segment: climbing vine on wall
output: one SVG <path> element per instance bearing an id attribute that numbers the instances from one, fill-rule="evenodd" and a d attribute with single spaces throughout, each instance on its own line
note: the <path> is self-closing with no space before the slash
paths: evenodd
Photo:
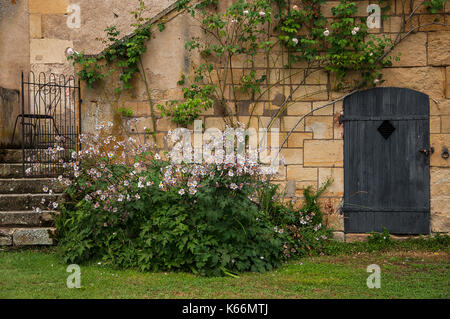
<path id="1" fill-rule="evenodd" d="M 296 1 L 272 0 L 236 1 L 220 14 L 217 9 L 217 1 L 195 1 L 183 0 L 178 2 L 179 9 L 185 9 L 198 21 L 206 36 L 202 38 L 195 38 L 185 44 L 189 51 L 197 50 L 204 61 L 196 71 L 195 76 L 182 82 L 189 84 L 195 83 L 195 91 L 202 84 L 212 88 L 210 97 L 222 111 L 228 125 L 235 126 L 241 112 L 240 100 L 250 101 L 250 119 L 259 103 L 264 103 L 267 93 L 280 84 L 291 83 L 290 78 L 301 78 L 284 97 L 279 109 L 272 117 L 269 126 L 280 116 L 293 101 L 293 95 L 316 73 L 323 70 L 330 74 L 332 88 L 336 90 L 349 91 L 366 87 L 373 87 L 383 82 L 381 68 L 392 65 L 393 59 L 399 60 L 401 53 L 393 56 L 391 50 L 406 37 L 399 36 L 394 40 L 385 36 L 376 36 L 368 32 L 367 17 L 355 18 L 358 8 L 355 2 L 348 0 L 342 0 L 331 9 L 332 18 L 325 17 L 322 12 L 322 6 L 326 0 L 308 0 Z M 202 102 L 194 104 L 176 101 L 171 101 L 161 108 L 178 124 L 192 123 L 203 108 Z M 425 5 L 430 12 L 436 12 L 442 9 L 445 0 L 423 1 L 417 6 Z M 380 19 L 385 19 L 391 7 L 391 0 L 378 0 Z M 274 69 L 278 69 L 280 54 L 283 68 L 289 72 L 280 69 L 274 81 Z M 403 18 L 404 22 L 398 34 L 405 32 L 405 24 L 411 16 Z M 184 93 L 189 92 L 189 87 L 184 87 Z M 265 62 L 261 71 L 261 59 Z M 283 49 L 279 52 L 280 45 Z"/>
<path id="2" fill-rule="evenodd" d="M 173 100 L 157 106 L 164 116 L 168 116 L 176 123 L 183 126 L 189 125 L 204 111 L 216 105 L 229 125 L 235 126 L 243 109 L 239 101 L 244 99 L 248 101 L 249 124 L 256 108 L 276 86 L 290 82 L 293 77 L 300 78 L 283 97 L 278 110 L 273 114 L 269 125 L 286 110 L 293 101 L 293 97 L 306 82 L 319 71 L 326 71 L 332 80 L 331 84 L 335 90 L 352 90 L 374 86 L 383 82 L 381 68 L 392 65 L 392 59 L 399 59 L 399 55 L 393 57 L 390 51 L 411 32 L 405 34 L 405 26 L 417 10 L 413 9 L 409 16 L 403 15 L 403 23 L 395 39 L 370 34 L 366 23 L 367 17 L 355 18 L 358 7 L 354 1 L 342 0 L 331 10 L 332 18 L 325 17 L 321 9 L 326 0 L 308 0 L 296 1 L 297 5 L 285 0 L 237 0 L 222 12 L 218 12 L 218 0 L 206 0 L 200 1 L 180 0 L 175 3 L 178 10 L 185 10 L 199 23 L 206 37 L 192 39 L 186 43 L 186 49 L 200 53 L 202 60 L 192 75 L 182 75 L 179 85 L 183 86 L 183 100 Z M 145 83 L 153 121 L 155 119 L 149 84 L 140 58 L 146 50 L 146 44 L 151 35 L 151 25 L 141 16 L 145 6 L 143 0 L 139 0 L 139 9 L 133 12 L 136 19 L 133 36 L 120 38 L 120 32 L 113 26 L 106 29 L 106 39 L 102 40 L 108 48 L 96 57 L 75 54 L 70 57 L 79 68 L 78 75 L 90 86 L 114 72 L 119 71 L 122 85 L 115 90 L 132 89 L 133 74 L 139 74 Z M 432 14 L 442 10 L 446 0 L 423 0 L 418 6 L 425 6 Z M 384 19 L 391 6 L 391 0 L 377 0 L 381 9 L 380 18 Z M 165 30 L 165 22 L 157 24 L 160 31 Z M 275 75 L 273 69 L 279 69 Z"/>
<path id="3" fill-rule="evenodd" d="M 139 75 L 141 80 L 144 82 L 154 129 L 151 133 L 155 140 L 155 134 L 156 120 L 154 112 L 154 106 L 150 92 L 149 83 L 142 63 L 141 56 L 147 51 L 147 44 L 152 34 L 151 30 L 152 26 L 149 22 L 149 18 L 144 18 L 143 15 L 146 8 L 143 0 L 139 0 L 139 7 L 130 13 L 134 16 L 135 21 L 131 26 L 133 30 L 132 35 L 122 38 L 120 32 L 115 25 L 113 25 L 105 29 L 105 38 L 97 38 L 107 47 L 104 51 L 95 56 L 88 56 L 83 53 L 79 53 L 75 52 L 67 57 L 78 69 L 77 75 L 87 83 L 88 87 L 92 87 L 93 84 L 116 72 L 119 72 L 120 85 L 114 88 L 116 94 L 120 94 L 124 90 L 129 90 L 133 89 L 132 83 L 134 75 Z M 119 114 L 125 114 L 122 109 Z M 161 32 L 165 28 L 159 27 Z"/>

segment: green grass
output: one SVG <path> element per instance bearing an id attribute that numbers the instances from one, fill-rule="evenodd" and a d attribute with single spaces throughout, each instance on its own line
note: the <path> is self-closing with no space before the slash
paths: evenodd
<path id="1" fill-rule="evenodd" d="M 67 275 L 66 265 L 62 264 L 54 249 L 0 250 L 0 298 L 450 298 L 450 254 L 448 250 L 438 251 L 422 250 L 418 251 L 362 252 L 345 255 L 314 257 L 310 257 L 291 262 L 270 273 L 245 273 L 236 278 L 226 277 L 206 278 L 184 273 L 144 273 L 132 270 L 118 270 L 95 263 L 81 266 L 82 289 L 67 289 L 66 284 Z M 366 285 L 367 276 L 366 267 L 371 264 L 378 264 L 381 268 L 381 289 L 369 289 Z"/>

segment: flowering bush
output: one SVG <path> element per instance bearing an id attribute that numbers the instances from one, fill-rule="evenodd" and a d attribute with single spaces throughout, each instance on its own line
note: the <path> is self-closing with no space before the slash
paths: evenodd
<path id="1" fill-rule="evenodd" d="M 57 236 L 65 261 L 78 263 L 100 259 L 104 262 L 123 267 L 138 267 L 142 270 L 178 270 L 198 272 L 203 275 L 218 275 L 246 271 L 263 271 L 270 270 L 281 262 L 282 252 L 282 236 L 276 232 L 268 214 L 260 208 L 254 192 L 265 184 L 265 176 L 261 174 L 259 166 L 248 159 L 242 164 L 205 165 L 193 164 L 173 165 L 163 160 L 159 154 L 154 152 L 150 144 L 140 144 L 132 138 L 122 139 L 104 134 L 102 125 L 101 133 L 83 136 L 82 151 L 72 153 L 73 160 L 65 165 L 75 171 L 73 182 L 63 176 L 59 178 L 67 187 L 65 191 L 66 199 L 56 220 L 58 232 Z"/>
<path id="2" fill-rule="evenodd" d="M 281 201 L 276 189 L 263 169 L 250 155 L 239 158 L 236 163 L 208 164 L 185 164 L 175 165 L 161 158 L 151 143 L 141 143 L 132 137 L 124 138 L 107 135 L 111 123 L 99 126 L 96 133 L 81 136 L 82 150 L 71 154 L 72 160 L 62 165 L 69 171 L 73 171 L 73 176 L 61 176 L 57 179 L 65 186 L 65 198 L 63 204 L 48 203 L 50 209 L 61 208 L 56 218 L 57 237 L 65 262 L 79 263 L 95 260 L 121 267 L 135 267 L 145 271 L 177 270 L 190 271 L 204 275 L 219 275 L 236 273 L 248 270 L 261 272 L 273 269 L 285 258 L 303 254 L 307 249 L 312 250 L 326 239 L 321 231 L 321 214 L 314 197 L 308 201 L 313 203 L 299 211 Z M 55 145 L 48 152 L 54 156 L 59 151 L 64 151 L 63 147 Z M 312 235 L 316 240 L 310 243 Z"/>

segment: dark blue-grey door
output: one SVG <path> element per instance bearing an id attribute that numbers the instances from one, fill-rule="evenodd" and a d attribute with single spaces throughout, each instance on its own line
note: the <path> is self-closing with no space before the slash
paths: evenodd
<path id="1" fill-rule="evenodd" d="M 375 88 L 354 94 L 346 98 L 344 102 L 344 215 L 345 231 L 350 233 L 381 232 L 385 228 L 392 234 L 428 234 L 430 229 L 429 158 L 429 99 L 427 95 L 413 90 L 401 88 Z"/>

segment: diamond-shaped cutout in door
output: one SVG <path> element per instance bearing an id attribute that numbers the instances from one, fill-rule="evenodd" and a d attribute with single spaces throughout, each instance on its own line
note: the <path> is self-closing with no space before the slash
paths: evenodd
<path id="1" fill-rule="evenodd" d="M 378 128 L 378 130 L 383 137 L 383 138 L 388 139 L 395 130 L 395 127 L 387 120 L 385 120 Z"/>

